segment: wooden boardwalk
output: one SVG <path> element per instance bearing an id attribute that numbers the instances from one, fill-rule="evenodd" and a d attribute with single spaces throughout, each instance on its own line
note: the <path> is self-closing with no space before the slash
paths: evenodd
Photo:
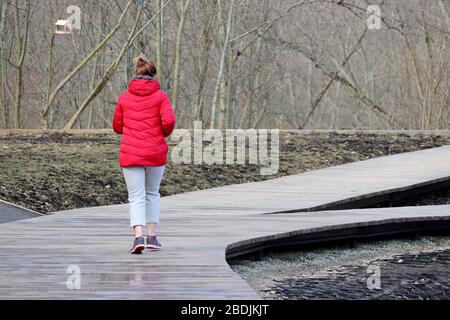
<path id="1" fill-rule="evenodd" d="M 164 249 L 157 252 L 145 252 L 141 255 L 130 255 L 128 251 L 132 240 L 128 219 L 127 204 L 64 211 L 48 216 L 0 224 L 0 299 L 40 298 L 47 299 L 260 299 L 259 295 L 227 265 L 224 253 L 243 246 L 291 237 L 300 234 L 311 234 L 326 231 L 387 224 L 398 224 L 415 221 L 448 223 L 450 219 L 450 206 L 366 209 L 268 214 L 269 213 L 325 207 L 330 204 L 343 203 L 349 199 L 357 200 L 391 191 L 403 191 L 415 186 L 424 186 L 438 182 L 442 183 L 450 179 L 450 146 L 379 158 L 256 183 L 247 183 L 176 195 L 162 198 L 161 222 L 158 231 Z M 81 289 L 67 289 L 66 281 L 70 274 L 66 272 L 70 266 L 79 266 L 81 273 Z"/>

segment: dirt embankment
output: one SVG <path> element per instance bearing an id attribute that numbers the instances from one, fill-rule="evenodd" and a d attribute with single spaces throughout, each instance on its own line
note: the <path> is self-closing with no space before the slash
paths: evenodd
<path id="1" fill-rule="evenodd" d="M 0 198 L 7 201 L 44 213 L 73 208 L 123 203 L 127 201 L 126 187 L 118 161 L 120 137 L 108 135 L 77 135 L 46 134 L 42 135 L 13 135 L 0 137 Z M 277 175 L 261 176 L 258 165 L 214 165 L 174 164 L 169 161 L 161 189 L 162 196 L 231 184 L 262 180 L 380 156 L 440 146 L 450 143 L 450 137 L 430 136 L 385 135 L 320 133 L 307 135 L 295 133 L 280 132 L 280 167 Z"/>

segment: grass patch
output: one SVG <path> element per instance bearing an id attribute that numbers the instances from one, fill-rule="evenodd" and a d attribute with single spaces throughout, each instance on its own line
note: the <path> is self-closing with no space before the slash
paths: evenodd
<path id="1" fill-rule="evenodd" d="M 0 198 L 43 213 L 75 208 L 126 203 L 127 199 L 126 185 L 118 161 L 120 140 L 120 136 L 102 135 L 71 136 L 60 134 L 45 134 L 37 136 L 0 136 Z M 450 143 L 450 137 L 393 135 L 320 133 L 307 135 L 289 132 L 280 132 L 280 170 L 275 176 L 261 176 L 257 165 L 176 165 L 169 161 L 161 188 L 162 196 L 232 184 L 264 180 L 321 168 L 393 154 L 441 146 Z"/>

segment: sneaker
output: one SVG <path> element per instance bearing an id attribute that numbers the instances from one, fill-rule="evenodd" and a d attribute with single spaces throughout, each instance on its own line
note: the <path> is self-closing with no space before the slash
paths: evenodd
<path id="1" fill-rule="evenodd" d="M 132 255 L 133 254 L 141 254 L 141 253 L 145 248 L 145 241 L 143 236 L 141 236 L 135 238 L 133 246 L 130 251 Z"/>
<path id="2" fill-rule="evenodd" d="M 162 246 L 157 239 L 157 236 L 155 235 L 148 235 L 147 238 L 146 246 L 148 249 L 152 249 L 156 250 L 161 249 L 161 245 Z"/>

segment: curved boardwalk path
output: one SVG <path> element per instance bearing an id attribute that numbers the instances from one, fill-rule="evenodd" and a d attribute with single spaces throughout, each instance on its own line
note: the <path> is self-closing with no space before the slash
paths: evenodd
<path id="1" fill-rule="evenodd" d="M 227 265 L 224 255 L 245 247 L 291 237 L 319 234 L 326 232 L 414 222 L 448 224 L 450 220 L 450 206 L 436 206 L 401 208 L 360 209 L 329 211 L 267 214 L 268 213 L 329 208 L 341 204 L 386 194 L 393 191 L 404 192 L 415 186 L 425 186 L 435 183 L 447 183 L 450 179 L 450 146 L 368 160 L 255 183 L 247 183 L 176 195 L 162 198 L 162 215 L 158 232 L 164 249 L 157 252 L 145 252 L 141 255 L 130 255 L 128 251 L 132 238 L 128 223 L 127 204 L 70 210 L 43 217 L 0 224 L 0 299 L 29 298 L 68 299 L 260 299 L 259 295 Z M 81 289 L 69 290 L 65 284 L 68 277 L 67 268 L 72 265 L 79 266 L 81 273 Z"/>

